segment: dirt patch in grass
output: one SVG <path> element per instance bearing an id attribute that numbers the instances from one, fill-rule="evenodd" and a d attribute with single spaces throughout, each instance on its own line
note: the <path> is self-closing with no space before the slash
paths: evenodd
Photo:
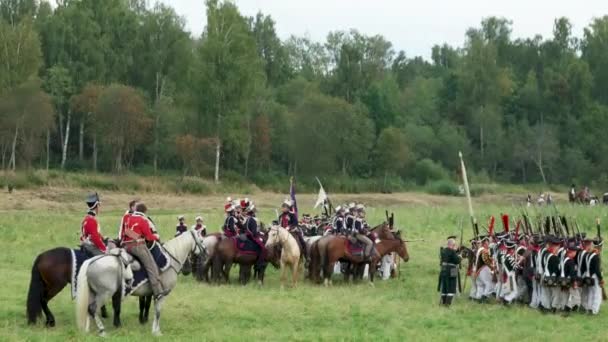
<path id="1" fill-rule="evenodd" d="M 259 208 L 276 208 L 288 195 L 268 192 L 258 192 L 246 194 L 202 195 L 167 193 L 144 193 L 140 196 L 131 193 L 107 191 L 100 191 L 103 210 L 123 210 L 129 201 L 135 198 L 145 201 L 148 206 L 157 210 L 192 209 L 221 210 L 228 195 L 237 198 L 249 197 L 254 200 Z M 11 194 L 4 192 L 0 193 L 0 210 L 4 211 L 15 210 L 43 210 L 80 211 L 84 210 L 84 200 L 87 192 L 80 189 L 61 187 L 43 187 L 38 189 L 16 190 Z M 377 208 L 388 207 L 415 206 L 438 206 L 459 204 L 466 205 L 464 197 L 460 197 L 433 195 L 417 192 L 381 194 L 374 193 L 352 194 L 329 194 L 334 206 L 353 201 L 361 202 Z M 525 194 L 492 194 L 473 198 L 474 204 L 502 204 L 507 205 L 523 203 L 525 199 Z M 299 206 L 304 210 L 310 210 L 316 201 L 316 194 L 301 194 L 297 196 Z M 564 200 L 565 196 L 553 195 L 557 200 Z"/>

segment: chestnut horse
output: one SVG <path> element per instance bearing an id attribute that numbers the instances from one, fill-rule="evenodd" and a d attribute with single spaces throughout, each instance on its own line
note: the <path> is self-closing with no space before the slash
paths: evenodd
<path id="1" fill-rule="evenodd" d="M 370 261 L 363 260 L 363 256 L 353 255 L 348 251 L 346 237 L 342 236 L 336 236 L 327 242 L 326 260 L 323 266 L 324 270 L 323 274 L 325 286 L 331 284 L 332 269 L 335 262 L 343 260 L 349 262 L 361 273 L 365 264 L 370 263 Z M 405 243 L 401 238 L 399 233 L 393 234 L 396 239 L 386 239 L 375 245 L 376 253 L 371 257 L 371 264 L 374 265 L 385 255 L 392 252 L 396 252 L 402 257 L 404 261 L 408 261 L 409 257 Z M 373 283 L 373 272 L 370 272 L 370 282 Z M 345 278 L 348 279 L 348 273 Z"/>
<path id="2" fill-rule="evenodd" d="M 229 238 L 223 237 L 216 245 L 213 257 L 213 261 L 212 278 L 218 283 L 222 281 L 229 283 L 229 274 L 233 263 L 236 263 L 240 265 L 239 280 L 241 284 L 245 285 L 249 280 L 251 273 L 251 269 L 255 264 L 256 267 L 255 271 L 259 285 L 263 283 L 266 259 L 264 260 L 264 264 L 259 266 L 256 265 L 258 257 L 256 254 L 240 253 L 235 245 L 233 238 Z"/>

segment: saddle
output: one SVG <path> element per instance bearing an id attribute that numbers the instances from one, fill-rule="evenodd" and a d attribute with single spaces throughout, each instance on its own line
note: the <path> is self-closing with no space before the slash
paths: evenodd
<path id="1" fill-rule="evenodd" d="M 239 254 L 243 254 L 256 255 L 260 252 L 260 248 L 255 242 L 248 238 L 243 239 L 238 237 L 232 237 L 230 238 Z"/>
<path id="2" fill-rule="evenodd" d="M 128 253 L 123 249 L 121 249 L 121 259 L 126 260 L 131 264 L 131 268 L 133 272 L 133 279 L 129 293 L 134 291 L 148 281 L 148 274 L 136 257 Z M 171 259 L 169 255 L 159 243 L 155 242 L 148 248 L 155 262 L 159 269 L 159 273 L 166 271 L 171 265 Z"/>
<path id="3" fill-rule="evenodd" d="M 350 236 L 345 238 L 345 243 L 347 250 L 351 255 L 356 256 L 363 256 L 364 250 L 365 245 L 353 237 L 351 236 Z"/>

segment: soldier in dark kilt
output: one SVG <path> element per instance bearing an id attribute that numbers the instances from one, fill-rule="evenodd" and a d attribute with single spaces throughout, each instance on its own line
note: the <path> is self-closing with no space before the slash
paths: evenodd
<path id="1" fill-rule="evenodd" d="M 459 279 L 459 267 L 461 260 L 461 258 L 458 253 L 458 247 L 456 243 L 456 236 L 450 236 L 447 240 L 447 247 L 442 247 L 440 250 L 440 273 L 438 286 L 438 290 L 440 293 L 440 303 L 446 306 L 450 306 L 456 293 Z"/>

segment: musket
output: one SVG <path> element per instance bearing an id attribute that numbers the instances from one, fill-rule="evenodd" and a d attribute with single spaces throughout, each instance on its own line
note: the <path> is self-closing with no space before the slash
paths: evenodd
<path id="1" fill-rule="evenodd" d="M 601 240 L 600 223 L 600 218 L 598 218 L 600 217 L 596 218 L 596 225 L 597 233 L 597 237 Z"/>
<path id="2" fill-rule="evenodd" d="M 461 175 L 463 180 L 468 207 L 469 214 L 473 230 L 475 237 L 479 236 L 478 226 L 476 230 L 477 223 L 474 215 L 471 196 L 470 191 L 466 169 L 463 159 L 463 156 L 460 150 L 458 154 L 461 164 Z"/>

